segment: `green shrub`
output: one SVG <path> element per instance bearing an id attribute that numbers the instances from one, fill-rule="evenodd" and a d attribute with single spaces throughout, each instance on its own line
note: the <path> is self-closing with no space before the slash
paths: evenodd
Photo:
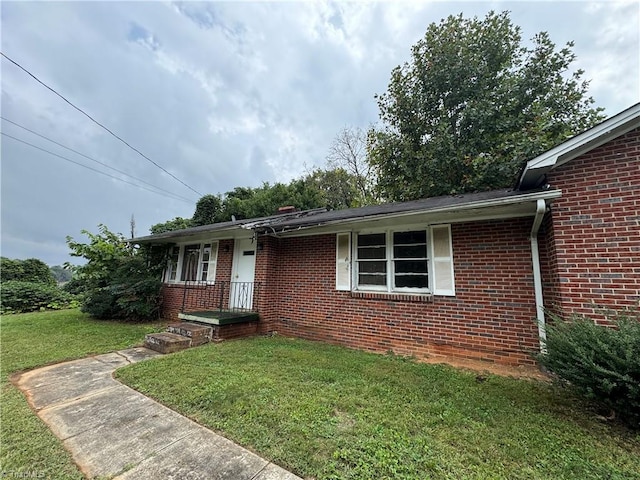
<path id="1" fill-rule="evenodd" d="M 547 354 L 538 356 L 540 363 L 587 398 L 616 413 L 617 417 L 634 428 L 640 428 L 640 319 L 633 316 L 620 317 L 609 327 L 597 325 L 589 318 L 575 318 L 567 322 L 557 319 L 547 327 Z"/>
<path id="2" fill-rule="evenodd" d="M 118 259 L 117 266 L 113 269 L 107 286 L 91 288 L 87 291 L 82 303 L 82 310 L 94 317 L 104 319 L 108 318 L 141 320 L 158 318 L 160 310 L 161 279 L 157 272 L 151 272 L 143 256 L 135 256 Z"/>
<path id="3" fill-rule="evenodd" d="M 2 282 L 0 289 L 0 313 L 37 311 L 43 309 L 57 309 L 68 308 L 74 306 L 74 297 L 68 293 L 63 291 L 56 286 L 36 282 L 14 281 Z"/>
<path id="4" fill-rule="evenodd" d="M 90 238 L 88 243 L 75 242 L 71 237 L 67 237 L 67 242 L 72 251 L 71 256 L 81 257 L 87 260 L 86 264 L 74 267 L 75 277 L 65 288 L 70 291 L 81 292 L 82 304 L 81 310 L 96 318 L 107 319 L 155 320 L 159 317 L 162 281 L 160 276 L 166 260 L 166 248 L 153 253 L 148 249 L 135 250 L 121 234 L 110 232 L 105 225 L 100 225 L 98 235 L 82 230 Z"/>
<path id="5" fill-rule="evenodd" d="M 48 266 L 41 260 L 33 258 L 24 260 L 16 259 L 11 259 L 4 257 L 0 257 L 0 282 L 16 281 L 40 283 L 51 285 L 56 285 L 57 283 Z"/>

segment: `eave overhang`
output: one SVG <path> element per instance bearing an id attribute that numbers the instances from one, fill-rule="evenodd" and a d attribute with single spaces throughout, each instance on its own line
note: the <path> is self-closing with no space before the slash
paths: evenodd
<path id="1" fill-rule="evenodd" d="M 300 212 L 296 215 L 278 216 L 223 223 L 170 232 L 131 239 L 130 243 L 143 244 L 156 244 L 179 243 L 212 239 L 240 238 L 255 235 L 268 235 L 282 237 L 314 235 L 349 230 L 359 230 L 400 227 L 404 225 L 454 223 L 535 216 L 537 202 L 541 199 L 548 203 L 561 196 L 560 190 L 540 190 L 530 192 L 498 191 L 447 197 L 441 197 L 402 203 L 333 211 L 317 211 Z"/>
<path id="2" fill-rule="evenodd" d="M 518 190 L 526 190 L 542 186 L 545 182 L 545 176 L 549 171 L 562 165 L 640 126 L 640 102 L 584 132 L 573 137 L 559 145 L 528 161 L 521 175 L 518 185 Z"/>

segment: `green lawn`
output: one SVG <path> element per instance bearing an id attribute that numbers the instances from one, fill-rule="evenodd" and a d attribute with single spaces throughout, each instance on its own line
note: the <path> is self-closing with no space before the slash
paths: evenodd
<path id="1" fill-rule="evenodd" d="M 235 341 L 201 347 L 120 369 L 116 375 L 130 385 L 304 477 L 317 479 L 532 478 L 640 478 L 640 435 L 593 419 L 576 398 L 543 383 L 488 376 L 487 381 L 476 381 L 476 375 L 444 366 L 420 364 L 396 357 L 374 355 L 316 343 L 274 337 Z M 22 394 L 6 380 L 12 372 L 139 344 L 147 332 L 161 330 L 162 326 L 95 321 L 75 310 L 3 316 L 0 320 L 0 370 L 2 377 L 0 453 L 1 471 L 7 475 L 30 474 L 53 479 L 83 479 L 61 444 L 31 410 Z"/>
<path id="2" fill-rule="evenodd" d="M 484 478 L 613 479 L 640 478 L 640 435 L 596 420 L 575 398 L 545 383 L 490 376 L 479 382 L 474 374 L 439 365 L 418 364 L 402 358 L 369 354 L 322 344 L 276 337 L 234 341 L 200 347 L 121 369 L 115 373 L 122 381 L 301 476 L 316 479 L 367 479 Z"/>
<path id="3" fill-rule="evenodd" d="M 57 311 L 10 315 L 0 317 L 0 373 L 2 382 L 0 404 L 0 476 L 9 478 L 30 475 L 34 478 L 63 479 L 84 479 L 73 462 L 68 452 L 40 419 L 31 410 L 21 392 L 8 381 L 8 377 L 14 372 L 52 363 L 125 348 L 142 342 L 146 333 L 163 329 L 160 325 L 138 324 L 93 320 L 77 310 Z"/>

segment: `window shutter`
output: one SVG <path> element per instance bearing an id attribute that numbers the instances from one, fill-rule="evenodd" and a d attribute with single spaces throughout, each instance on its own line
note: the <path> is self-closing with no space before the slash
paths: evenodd
<path id="1" fill-rule="evenodd" d="M 215 281 L 217 263 L 218 249 L 218 243 L 219 242 L 215 241 L 210 244 L 205 244 L 202 258 L 201 275 L 202 276 L 201 280 L 206 281 L 210 283 L 214 283 Z M 209 248 L 208 252 L 205 250 Z"/>
<path id="2" fill-rule="evenodd" d="M 432 235 L 432 257 L 433 273 L 432 277 L 433 285 L 433 293 L 436 295 L 451 296 L 455 296 L 453 257 L 450 225 L 440 225 L 431 227 Z"/>
<path id="3" fill-rule="evenodd" d="M 349 291 L 351 288 L 351 233 L 340 233 L 336 235 L 336 289 Z"/>

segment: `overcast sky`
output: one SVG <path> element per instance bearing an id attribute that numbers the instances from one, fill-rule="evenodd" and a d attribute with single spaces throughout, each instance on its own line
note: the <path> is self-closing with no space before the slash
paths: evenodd
<path id="1" fill-rule="evenodd" d="M 411 46 L 424 35 L 427 25 L 451 14 L 482 17 L 490 10 L 510 10 L 525 39 L 546 30 L 558 46 L 574 39 L 578 67 L 591 82 L 590 93 L 608 117 L 640 101 L 640 2 L 589 2 L 232 2 L 191 3 L 149 2 L 17 2 L 1 1 L 2 51 L 194 190 L 186 187 L 114 138 L 8 61 L 1 59 L 2 91 L 1 116 L 141 180 L 165 191 L 160 195 L 102 175 L 2 135 L 1 142 L 1 255 L 11 258 L 40 258 L 52 266 L 71 260 L 64 238 L 69 235 L 82 240 L 81 229 L 96 232 L 98 223 L 129 236 L 131 215 L 135 215 L 136 235 L 146 235 L 151 225 L 179 216 L 190 217 L 200 193 L 223 193 L 237 186 L 258 186 L 265 182 L 286 182 L 317 166 L 323 166 L 330 142 L 343 126 L 367 127 L 379 119 L 374 95 L 385 92 L 392 68 L 408 60 Z M 2 132 L 129 182 L 138 182 L 2 120 Z"/>

